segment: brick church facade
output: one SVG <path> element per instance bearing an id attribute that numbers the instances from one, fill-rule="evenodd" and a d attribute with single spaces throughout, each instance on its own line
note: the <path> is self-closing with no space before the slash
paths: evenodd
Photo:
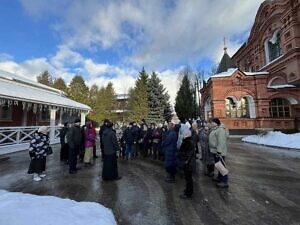
<path id="1" fill-rule="evenodd" d="M 224 55 L 219 65 L 217 73 L 209 78 L 201 90 L 202 112 L 205 118 L 217 117 L 234 133 L 249 133 L 249 131 L 262 128 L 272 128 L 278 130 L 290 131 L 300 130 L 300 0 L 267 0 L 261 4 L 257 13 L 255 21 L 248 39 L 234 55 L 231 59 L 224 48 Z"/>

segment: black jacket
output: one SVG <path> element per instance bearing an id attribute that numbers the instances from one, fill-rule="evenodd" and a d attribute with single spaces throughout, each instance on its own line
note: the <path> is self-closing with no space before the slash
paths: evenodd
<path id="1" fill-rule="evenodd" d="M 134 141 L 134 136 L 133 129 L 128 127 L 124 132 L 124 139 L 125 143 L 131 145 L 133 144 L 135 140 Z"/>
<path id="2" fill-rule="evenodd" d="M 82 132 L 80 126 L 73 125 L 69 130 L 67 134 L 68 134 L 68 138 L 67 136 L 69 147 L 70 145 L 70 148 L 80 147 L 82 142 Z"/>
<path id="3" fill-rule="evenodd" d="M 193 141 L 191 137 L 188 137 L 184 139 L 178 153 L 178 157 L 182 160 L 185 161 L 185 166 L 184 170 L 193 171 L 195 170 L 196 166 L 195 153 L 195 149 Z"/>
<path id="4" fill-rule="evenodd" d="M 105 155 L 109 155 L 116 154 L 117 151 L 119 151 L 119 147 L 115 131 L 111 128 L 106 128 L 103 133 L 103 138 L 102 136 L 103 141 L 104 153 Z"/>

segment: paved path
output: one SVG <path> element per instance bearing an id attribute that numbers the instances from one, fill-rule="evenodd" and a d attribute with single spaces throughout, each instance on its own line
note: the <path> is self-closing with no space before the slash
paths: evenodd
<path id="1" fill-rule="evenodd" d="M 95 165 L 91 168 L 82 168 L 77 175 L 69 175 L 67 167 L 58 161 L 58 147 L 55 154 L 49 157 L 47 164 L 47 178 L 39 183 L 33 182 L 31 176 L 26 174 L 29 162 L 27 152 L 22 152 L 10 154 L 9 159 L 0 162 L 0 189 L 43 195 L 51 195 L 81 201 L 96 201 L 112 209 L 120 225 L 199 225 L 203 224 L 208 225 L 293 225 L 300 224 L 300 152 L 294 151 L 275 149 L 242 143 L 237 140 L 231 140 L 230 147 L 230 154 L 228 158 L 228 165 L 230 169 L 230 186 L 229 190 L 217 189 L 209 178 L 202 175 L 200 159 L 198 162 L 198 168 L 195 177 L 195 194 L 192 200 L 182 200 L 177 197 L 184 188 L 184 182 L 182 174 L 177 176 L 176 184 L 169 184 L 164 182 L 165 173 L 161 162 L 151 160 L 119 161 L 119 172 L 124 178 L 115 182 L 102 182 L 100 177 L 102 164 L 100 159 L 96 160 Z"/>

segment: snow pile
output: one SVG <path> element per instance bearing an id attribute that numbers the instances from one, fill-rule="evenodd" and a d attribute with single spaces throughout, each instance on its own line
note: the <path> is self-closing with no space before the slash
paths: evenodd
<path id="1" fill-rule="evenodd" d="M 86 202 L 77 202 L 72 200 L 49 196 L 39 196 L 28 194 L 8 192 L 6 191 L 0 190 L 0 224 L 3 225 L 76 225 L 115 225 L 117 224 L 111 211 L 98 203 Z"/>
<path id="2" fill-rule="evenodd" d="M 242 138 L 242 141 L 246 142 L 259 144 L 273 146 L 281 147 L 290 148 L 300 149 L 300 133 L 290 134 L 285 134 L 279 131 L 273 131 L 269 132 L 265 135 L 261 136 L 257 135 L 252 135 Z"/>

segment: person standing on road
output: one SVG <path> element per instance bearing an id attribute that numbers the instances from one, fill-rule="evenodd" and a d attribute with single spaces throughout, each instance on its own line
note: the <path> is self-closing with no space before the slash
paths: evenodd
<path id="1" fill-rule="evenodd" d="M 92 160 L 93 148 L 95 144 L 96 133 L 93 130 L 92 124 L 89 120 L 86 124 L 86 128 L 84 132 L 85 137 L 84 140 L 85 143 L 84 144 L 85 149 L 84 154 L 84 162 L 85 166 L 91 165 L 92 164 Z"/>
<path id="2" fill-rule="evenodd" d="M 118 173 L 117 157 L 117 153 L 119 150 L 119 145 L 117 140 L 116 133 L 113 129 L 113 123 L 109 121 L 106 121 L 105 126 L 106 124 L 106 128 L 104 129 L 103 136 L 103 145 L 104 149 L 103 151 L 104 153 L 103 160 L 102 179 L 105 181 L 114 180 L 118 180 L 122 178 Z"/>
<path id="3" fill-rule="evenodd" d="M 65 126 L 61 129 L 60 134 L 61 151 L 60 152 L 60 160 L 66 162 L 67 164 L 68 158 L 68 147 L 69 149 L 66 136 L 69 128 L 68 127 L 68 122 L 65 122 L 64 125 Z"/>
<path id="4" fill-rule="evenodd" d="M 225 162 L 225 158 L 227 154 L 227 141 L 229 134 L 229 133 L 226 127 L 222 124 L 218 118 L 215 118 L 211 120 L 211 125 L 212 129 L 209 135 L 209 147 L 211 151 L 214 155 L 214 158 L 216 163 L 221 160 L 222 164 L 226 167 Z M 218 176 L 213 180 L 217 181 L 217 182 L 216 186 L 222 188 L 227 188 L 228 186 L 228 175 L 223 176 L 220 172 L 218 172 Z"/>
<path id="5" fill-rule="evenodd" d="M 165 140 L 162 143 L 162 148 L 164 152 L 165 156 L 164 160 L 164 164 L 166 171 L 168 174 L 168 176 L 166 177 L 165 181 L 169 183 L 174 183 L 175 181 L 176 167 L 176 157 L 177 145 L 178 135 L 176 131 L 175 130 L 175 123 L 171 122 L 168 125 L 168 130 L 166 134 Z"/>
<path id="6" fill-rule="evenodd" d="M 77 165 L 77 159 L 82 143 L 82 132 L 80 128 L 80 119 L 75 119 L 74 124 L 69 130 L 68 135 L 69 153 L 69 172 L 70 174 L 74 174 L 77 173 L 78 168 L 76 167 Z"/>
<path id="7" fill-rule="evenodd" d="M 36 181 L 41 181 L 43 177 L 47 176 L 45 175 L 47 174 L 43 173 L 46 169 L 46 161 L 47 151 L 49 147 L 50 149 L 50 143 L 48 133 L 48 127 L 44 126 L 41 126 L 38 130 L 38 131 L 34 133 L 32 138 L 30 142 L 29 150 L 29 154 L 31 158 L 31 160 L 28 172 L 29 174 L 33 174 L 33 180 Z"/>
<path id="8" fill-rule="evenodd" d="M 103 138 L 103 133 L 104 131 L 107 127 L 107 122 L 109 122 L 109 120 L 108 119 L 104 119 L 103 122 L 103 123 L 100 127 L 99 133 L 100 143 L 101 154 L 102 162 L 104 157 L 104 153 Z"/>
<path id="9" fill-rule="evenodd" d="M 125 152 L 126 160 L 131 159 L 133 159 L 133 155 L 134 135 L 132 127 L 132 123 L 131 122 L 125 130 L 124 133 L 125 150 Z"/>
<path id="10" fill-rule="evenodd" d="M 185 199 L 191 198 L 193 194 L 193 180 L 192 175 L 196 168 L 195 148 L 194 145 L 191 134 L 191 130 L 187 129 L 183 129 L 185 130 L 182 130 L 182 143 L 178 153 L 178 157 L 184 162 L 183 171 L 184 169 L 184 174 L 186 185 L 184 192 L 180 195 L 180 198 Z"/>
<path id="11" fill-rule="evenodd" d="M 202 123 L 200 128 L 199 135 L 199 139 L 201 150 L 202 159 L 203 171 L 204 175 L 211 177 L 215 176 L 214 175 L 214 157 L 209 148 L 209 135 L 210 131 L 209 128 L 209 124 L 205 123 Z"/>

